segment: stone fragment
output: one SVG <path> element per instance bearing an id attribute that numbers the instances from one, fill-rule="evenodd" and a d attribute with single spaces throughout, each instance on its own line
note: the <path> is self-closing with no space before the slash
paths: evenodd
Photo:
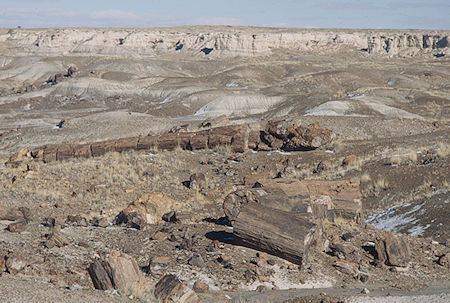
<path id="1" fill-rule="evenodd" d="M 74 145 L 74 151 L 73 153 L 74 157 L 84 158 L 88 158 L 92 157 L 91 149 L 91 145 L 89 144 L 81 144 L 79 145 Z"/>
<path id="2" fill-rule="evenodd" d="M 121 213 L 126 217 L 130 214 L 134 212 L 140 215 L 145 222 L 149 224 L 154 224 L 162 221 L 162 216 L 170 211 L 175 210 L 179 205 L 179 203 L 167 196 L 161 193 L 157 192 L 151 192 L 143 195 L 133 202 L 125 209 Z"/>
<path id="3" fill-rule="evenodd" d="M 174 223 L 178 221 L 176 212 L 175 211 L 171 211 L 167 213 L 162 216 L 162 218 L 165 222 Z"/>
<path id="4" fill-rule="evenodd" d="M 347 166 L 356 162 L 357 158 L 356 155 L 352 154 L 351 155 L 347 155 L 343 160 L 342 162 L 342 166 Z"/>
<path id="5" fill-rule="evenodd" d="M 206 284 L 199 281 L 196 281 L 193 285 L 193 290 L 197 293 L 208 293 L 209 291 L 209 286 Z"/>
<path id="6" fill-rule="evenodd" d="M 155 256 L 150 259 L 149 268 L 149 272 L 152 276 L 157 277 L 163 275 L 167 271 L 171 258 L 168 256 Z"/>
<path id="7" fill-rule="evenodd" d="M 88 222 L 85 218 L 80 215 L 69 215 L 68 217 L 67 215 L 66 223 L 71 224 L 76 226 L 85 227 L 89 226 Z"/>
<path id="8" fill-rule="evenodd" d="M 105 228 L 109 226 L 109 222 L 107 218 L 103 217 L 94 217 L 92 220 L 92 224 L 95 226 Z"/>
<path id="9" fill-rule="evenodd" d="M 115 151 L 116 141 L 117 140 L 107 140 L 109 141 L 96 142 L 91 144 L 91 152 L 93 157 L 97 157 L 105 154 L 109 152 Z"/>
<path id="10" fill-rule="evenodd" d="M 189 188 L 193 190 L 200 190 L 205 188 L 206 184 L 206 176 L 202 173 L 195 173 L 190 176 L 189 184 Z"/>
<path id="11" fill-rule="evenodd" d="M 14 222 L 9 224 L 7 228 L 10 232 L 21 232 L 25 231 L 27 223 L 28 222 L 24 219 L 20 219 L 15 221 Z"/>
<path id="12" fill-rule="evenodd" d="M 201 268 L 205 267 L 205 263 L 201 255 L 199 254 L 195 254 L 188 260 L 188 264 L 192 266 L 195 266 Z"/>
<path id="13" fill-rule="evenodd" d="M 24 215 L 22 211 L 18 208 L 8 207 L 4 206 L 0 206 L 0 220 L 15 221 L 17 220 L 24 219 Z"/>
<path id="14" fill-rule="evenodd" d="M 156 299 L 160 302 L 187 303 L 199 303 L 201 302 L 194 291 L 187 287 L 185 283 L 181 282 L 175 275 L 170 274 L 165 276 L 161 278 L 155 286 L 154 294 Z"/>
<path id="15" fill-rule="evenodd" d="M 140 150 L 148 150 L 152 149 L 157 148 L 157 145 L 158 137 L 154 136 L 145 136 L 139 138 L 137 144 L 137 149 Z"/>
<path id="16" fill-rule="evenodd" d="M 438 260 L 437 263 L 442 266 L 446 267 L 450 269 L 450 253 L 445 253 L 447 254 L 440 255 Z"/>
<path id="17" fill-rule="evenodd" d="M 28 264 L 27 260 L 19 253 L 13 253 L 6 256 L 6 260 L 5 264 L 7 272 L 11 273 L 9 274 L 15 275 L 23 270 Z"/>
<path id="18" fill-rule="evenodd" d="M 136 150 L 139 138 L 140 137 L 131 137 L 129 138 L 122 138 L 115 141 L 115 146 L 114 148 L 116 152 L 121 152 L 129 150 Z"/>
<path id="19" fill-rule="evenodd" d="M 60 161 L 70 159 L 74 157 L 75 150 L 73 145 L 69 144 L 59 144 L 57 148 L 56 160 Z"/>
<path id="20" fill-rule="evenodd" d="M 46 241 L 45 242 L 45 246 L 50 249 L 54 247 L 58 247 L 59 248 L 67 245 L 71 242 L 68 239 L 57 231 L 55 230 L 53 230 L 47 237 Z"/>
<path id="21" fill-rule="evenodd" d="M 357 274 L 357 271 L 356 266 L 348 262 L 342 261 L 336 261 L 333 265 L 337 270 L 345 274 L 351 275 L 353 276 Z"/>
<path id="22" fill-rule="evenodd" d="M 140 230 L 144 229 L 147 224 L 146 222 L 140 214 L 136 212 L 129 212 L 125 210 L 119 213 L 116 217 L 115 222 L 118 225 L 124 225 L 128 227 L 133 228 Z"/>

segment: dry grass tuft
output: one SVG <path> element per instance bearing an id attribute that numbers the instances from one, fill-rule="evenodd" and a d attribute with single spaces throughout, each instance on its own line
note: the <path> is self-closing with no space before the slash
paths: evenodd
<path id="1" fill-rule="evenodd" d="M 438 142 L 438 148 L 437 153 L 438 157 L 442 158 L 446 158 L 450 153 L 450 144 L 446 143 L 444 143 L 440 142 L 439 144 Z"/>
<path id="2" fill-rule="evenodd" d="M 365 173 L 361 176 L 361 179 L 360 177 L 361 182 L 365 182 L 366 183 L 371 181 L 371 178 L 369 174 Z"/>

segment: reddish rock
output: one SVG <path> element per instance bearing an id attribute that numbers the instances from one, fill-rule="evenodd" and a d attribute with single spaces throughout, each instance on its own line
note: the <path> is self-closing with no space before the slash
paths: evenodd
<path id="1" fill-rule="evenodd" d="M 301 121 L 298 119 L 286 119 L 288 120 L 270 121 L 268 122 L 265 130 L 262 136 L 266 144 L 276 149 L 280 148 L 287 151 L 304 150 L 311 150 L 325 145 L 331 143 L 335 136 L 331 130 L 321 128 L 317 122 L 306 126 L 301 125 Z"/>
<path id="2" fill-rule="evenodd" d="M 45 246 L 50 249 L 54 247 L 62 247 L 68 245 L 70 242 L 67 238 L 58 232 L 58 231 L 55 230 L 47 236 L 47 239 L 45 243 Z"/>
<path id="3" fill-rule="evenodd" d="M 104 261 L 96 261 L 89 266 L 88 270 L 95 288 L 103 290 L 116 289 L 123 295 L 140 295 L 147 290 L 148 286 L 146 282 L 143 274 L 135 259 L 128 255 L 114 250 Z"/>
<path id="4" fill-rule="evenodd" d="M 356 155 L 352 154 L 347 156 L 343 159 L 342 164 L 342 166 L 347 166 L 356 162 L 357 158 Z"/>
<path id="5" fill-rule="evenodd" d="M 189 148 L 192 150 L 202 150 L 207 148 L 208 146 L 208 136 L 205 132 L 201 132 L 199 133 L 194 133 L 190 138 L 189 144 Z"/>
<path id="6" fill-rule="evenodd" d="M 10 232 L 21 232 L 25 231 L 27 223 L 28 222 L 24 219 L 21 219 L 9 224 L 7 228 Z"/>
<path id="7" fill-rule="evenodd" d="M 193 290 L 197 293 L 208 293 L 209 291 L 209 286 L 206 284 L 199 281 L 196 281 L 193 286 Z"/>
<path id="8" fill-rule="evenodd" d="M 166 302 L 189 303 L 200 303 L 201 301 L 197 296 L 194 291 L 187 287 L 185 283 L 181 282 L 175 275 L 167 275 L 162 277 L 155 286 L 154 294 L 157 300 L 161 302 Z"/>
<path id="9" fill-rule="evenodd" d="M 171 258 L 168 256 L 155 256 L 150 259 L 149 268 L 149 273 L 153 276 L 155 277 L 163 275 L 167 271 Z"/>

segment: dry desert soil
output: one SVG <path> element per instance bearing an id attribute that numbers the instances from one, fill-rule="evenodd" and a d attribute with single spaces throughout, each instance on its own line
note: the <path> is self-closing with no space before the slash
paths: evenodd
<path id="1" fill-rule="evenodd" d="M 56 28 L 48 29 L 0 29 L 0 295 L 2 302 L 163 302 L 164 298 L 154 293 L 155 285 L 164 275 L 175 274 L 187 295 L 173 302 L 450 302 L 450 215 L 449 192 L 450 160 L 450 31 L 400 30 L 295 29 L 207 26 L 146 29 Z M 332 217 L 311 219 L 322 234 L 319 242 L 303 249 L 309 253 L 298 265 L 275 249 L 243 243 L 235 221 L 223 210 L 226 197 L 240 190 L 278 190 L 265 184 L 289 183 L 300 200 L 301 184 L 357 184 L 351 210 L 359 215 L 354 221 L 337 213 Z M 107 289 L 95 289 L 90 265 L 121 254 L 136 261 L 144 290 Z M 327 140 L 311 144 L 304 148 L 285 149 L 287 137 L 268 137 L 267 121 L 285 121 L 301 128 L 313 124 L 331 136 Z M 378 244 L 391 238 L 398 247 L 387 251 L 387 260 L 381 257 Z M 236 144 L 240 124 L 247 131 L 243 148 Z M 198 149 L 192 140 L 207 135 L 207 144 Z M 220 134 L 224 144 L 212 146 L 213 132 Z M 74 146 L 86 146 L 88 155 L 80 158 Z M 249 133 L 257 129 L 257 143 L 250 144 Z M 135 143 L 119 150 L 120 138 Z M 159 143 L 152 146 L 139 145 L 152 137 Z M 255 230 L 262 242 L 270 240 L 268 234 Z M 309 191 L 308 204 L 319 198 Z M 286 211 L 286 221 L 297 215 Z M 330 196 L 335 206 L 339 201 L 326 193 L 321 198 Z M 249 219 L 247 229 L 257 229 Z M 274 199 L 285 204 L 282 195 Z M 176 137 L 176 145 L 166 143 Z M 275 229 L 284 222 L 273 222 Z M 277 235 L 288 232 L 281 228 Z"/>

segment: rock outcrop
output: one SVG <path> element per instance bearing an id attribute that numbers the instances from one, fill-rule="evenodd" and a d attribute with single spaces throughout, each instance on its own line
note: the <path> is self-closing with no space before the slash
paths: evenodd
<path id="1" fill-rule="evenodd" d="M 449 31 L 401 30 L 361 30 L 309 29 L 287 29 L 228 27 L 181 27 L 162 29 L 116 29 L 102 30 L 83 28 L 31 29 L 14 29 L 0 35 L 0 42 L 4 43 L 11 52 L 24 55 L 29 54 L 49 55 L 53 54 L 100 55 L 142 57 L 170 52 L 175 53 L 185 53 L 198 56 L 243 56 L 268 55 L 275 49 L 287 49 L 302 52 L 334 52 L 344 49 L 362 50 L 372 55 L 395 55 L 410 56 L 437 51 L 446 51 L 449 47 Z"/>

